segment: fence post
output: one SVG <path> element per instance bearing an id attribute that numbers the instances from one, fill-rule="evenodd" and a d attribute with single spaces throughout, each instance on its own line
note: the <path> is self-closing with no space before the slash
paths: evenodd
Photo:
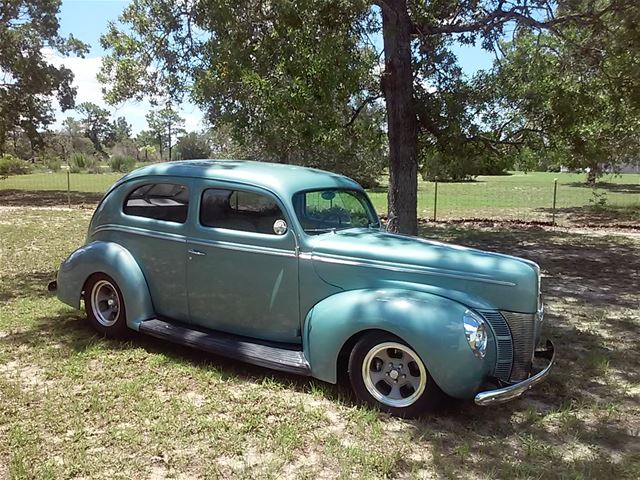
<path id="1" fill-rule="evenodd" d="M 436 222 L 437 220 L 437 208 L 438 188 L 438 177 L 436 176 L 434 180 L 434 202 L 433 221 Z"/>
<path id="2" fill-rule="evenodd" d="M 71 208 L 70 191 L 70 169 L 67 169 L 67 192 L 68 208 Z"/>
<path id="3" fill-rule="evenodd" d="M 554 181 L 553 197 L 552 214 L 552 226 L 556 225 L 555 219 L 556 215 L 556 210 L 557 190 L 557 186 L 558 178 L 555 178 Z"/>

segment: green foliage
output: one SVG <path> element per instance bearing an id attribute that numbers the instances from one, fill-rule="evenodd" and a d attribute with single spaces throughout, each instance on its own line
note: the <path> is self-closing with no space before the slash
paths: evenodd
<path id="1" fill-rule="evenodd" d="M 18 129 L 28 137 L 33 145 L 37 146 L 41 144 L 40 131 L 54 121 L 51 98 L 55 97 L 60 107 L 63 111 L 73 107 L 76 90 L 72 85 L 73 76 L 72 71 L 62 66 L 58 67 L 47 61 L 46 54 L 47 50 L 57 54 L 67 55 L 72 54 L 83 56 L 88 50 L 88 46 L 71 36 L 66 38 L 59 35 L 59 22 L 57 16 L 60 6 L 60 1 L 52 0 L 3 0 L 0 9 L 0 71 L 4 74 L 0 88 L 0 153 L 4 153 L 9 135 L 14 129 Z"/>
<path id="2" fill-rule="evenodd" d="M 110 167 L 113 172 L 120 172 L 125 173 L 130 171 L 135 168 L 136 160 L 131 157 L 117 155 L 110 158 Z"/>
<path id="3" fill-rule="evenodd" d="M 71 158 L 71 162 L 72 167 L 76 167 L 78 170 L 82 170 L 86 168 L 87 166 L 87 158 L 84 154 L 80 153 L 74 153 Z"/>
<path id="4" fill-rule="evenodd" d="M 94 147 L 97 152 L 104 152 L 104 144 L 111 141 L 114 135 L 113 126 L 110 122 L 110 114 L 107 110 L 91 102 L 82 102 L 76 109 L 83 117 L 82 122 L 82 126 L 85 136 L 90 139 Z"/>
<path id="5" fill-rule="evenodd" d="M 193 2 L 191 9 L 168 0 L 157 1 L 137 0 L 130 4 L 122 18 L 127 25 L 124 31 L 114 24 L 102 38 L 103 45 L 113 51 L 104 61 L 100 79 L 107 84 L 107 99 L 114 103 L 151 94 L 179 100 L 183 92 L 190 92 L 192 98 L 207 114 L 215 129 L 224 128 L 231 138 L 236 156 L 321 167 L 349 174 L 368 184 L 373 183 L 386 163 L 386 145 L 384 127 L 384 112 L 377 100 L 380 96 L 379 83 L 375 73 L 378 59 L 372 48 L 361 41 L 370 29 L 367 24 L 375 20 L 366 1 L 336 2 L 325 0 L 305 0 L 270 4 L 269 22 L 256 22 L 263 13 L 255 2 Z M 156 133 L 156 145 L 166 151 L 166 142 L 158 137 L 167 130 L 158 128 L 149 121 L 150 130 Z M 191 35 L 196 28 L 207 35 Z M 184 88 L 193 82 L 193 89 Z"/>
<path id="6" fill-rule="evenodd" d="M 192 132 L 180 137 L 176 145 L 176 149 L 177 157 L 184 160 L 209 158 L 211 154 L 211 148 L 209 145 L 209 137 L 205 134 L 196 132 Z"/>
<path id="7" fill-rule="evenodd" d="M 60 171 L 62 163 L 59 157 L 50 155 L 49 155 L 45 157 L 45 165 L 48 170 L 52 172 L 56 172 Z"/>
<path id="8" fill-rule="evenodd" d="M 184 119 L 170 106 L 157 110 L 150 111 L 146 116 L 147 122 L 149 127 L 148 134 L 153 145 L 158 147 L 160 154 L 160 160 L 164 160 L 164 152 L 169 151 L 172 145 L 173 138 L 177 136 L 185 133 L 184 126 Z"/>
<path id="9" fill-rule="evenodd" d="M 70 172 L 73 173 L 89 172 L 90 173 L 100 173 L 99 164 L 97 160 L 94 156 L 86 156 L 82 153 L 76 152 L 71 156 L 70 167 Z"/>
<path id="10" fill-rule="evenodd" d="M 626 162 L 640 155 L 640 84 L 635 80 L 640 70 L 640 38 L 637 34 L 637 26 L 640 21 L 640 5 L 636 4 L 621 10 L 611 8 L 610 13 L 601 17 L 602 25 L 594 30 L 575 25 L 564 27 L 562 37 L 523 30 L 509 43 L 503 45 L 505 56 L 490 75 L 481 76 L 482 81 L 493 89 L 493 99 L 502 109 L 495 117 L 509 123 L 508 129 L 517 129 L 531 133 L 523 142 L 538 151 L 545 149 L 561 159 L 559 163 L 572 168 L 589 168 L 592 182 L 608 168 Z M 577 11 L 582 8 L 578 2 Z"/>
<path id="11" fill-rule="evenodd" d="M 262 2 L 250 0 L 193 1 L 133 0 L 123 13 L 120 24 L 112 24 L 100 42 L 110 52 L 104 59 L 100 75 L 109 103 L 149 97 L 177 102 L 186 94 L 205 111 L 214 128 L 226 128 L 234 146 L 247 157 L 329 168 L 370 182 L 390 158 L 392 207 L 402 228 L 415 230 L 415 219 L 413 161 L 415 156 L 426 178 L 466 179 L 479 174 L 505 172 L 517 160 L 528 169 L 534 159 L 522 149 L 537 151 L 550 148 L 568 152 L 571 163 L 590 164 L 595 175 L 606 164 L 634 155 L 638 145 L 638 116 L 633 107 L 638 98 L 638 1 L 627 0 L 551 2 L 545 0 L 392 2 L 313 0 Z M 482 74 L 471 80 L 463 75 L 454 51 L 454 44 L 480 45 L 487 50 L 506 51 L 505 68 L 498 64 L 493 75 Z M 501 42 L 507 32 L 513 32 L 517 53 Z M 394 136 L 388 149 L 385 132 L 404 132 Z M 383 37 L 384 51 L 380 51 L 375 38 Z M 528 56 L 528 52 L 541 51 L 542 56 Z M 158 140 L 162 158 L 163 141 Z"/>
<path id="12" fill-rule="evenodd" d="M 25 161 L 15 157 L 9 154 L 3 154 L 0 158 L 0 176 L 5 177 L 11 175 L 17 175 L 28 174 L 31 170 L 31 166 Z"/>
<path id="13" fill-rule="evenodd" d="M 589 201 L 592 207 L 596 210 L 602 210 L 606 209 L 607 205 L 607 195 L 606 191 L 598 191 L 595 185 L 592 188 L 592 196 Z"/>
<path id="14" fill-rule="evenodd" d="M 111 141 L 114 143 L 120 142 L 121 143 L 131 138 L 131 124 L 128 123 L 125 117 L 120 116 L 116 120 L 112 122 L 111 127 Z"/>

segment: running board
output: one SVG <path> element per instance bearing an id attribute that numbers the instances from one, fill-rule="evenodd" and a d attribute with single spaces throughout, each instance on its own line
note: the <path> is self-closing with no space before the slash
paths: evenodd
<path id="1" fill-rule="evenodd" d="M 245 362 L 276 370 L 302 375 L 311 375 L 311 369 L 302 351 L 259 343 L 248 338 L 217 332 L 209 332 L 156 319 L 151 319 L 141 323 L 139 329 L 141 333 L 158 338 Z"/>

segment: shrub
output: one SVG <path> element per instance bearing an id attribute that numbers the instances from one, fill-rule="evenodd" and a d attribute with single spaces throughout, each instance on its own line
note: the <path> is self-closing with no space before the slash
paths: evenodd
<path id="1" fill-rule="evenodd" d="M 29 173 L 32 167 L 25 161 L 8 154 L 5 154 L 0 157 L 0 176 L 18 175 L 25 174 Z"/>
<path id="2" fill-rule="evenodd" d="M 125 173 L 130 171 L 134 169 L 136 162 L 134 158 L 127 156 L 123 156 L 117 155 L 112 157 L 110 161 L 110 167 L 113 172 L 120 172 Z"/>
<path id="3" fill-rule="evenodd" d="M 61 162 L 59 158 L 53 156 L 49 156 L 45 158 L 45 164 L 46 168 L 52 172 L 56 172 L 60 170 L 61 166 Z"/>
<path id="4" fill-rule="evenodd" d="M 79 173 L 87 167 L 87 159 L 83 153 L 76 152 L 72 155 L 70 163 L 70 169 L 71 173 Z"/>
<path id="5" fill-rule="evenodd" d="M 77 152 L 72 155 L 69 168 L 71 173 L 79 173 L 83 172 L 94 173 L 101 173 L 99 162 L 94 156 L 87 156 L 82 153 Z"/>

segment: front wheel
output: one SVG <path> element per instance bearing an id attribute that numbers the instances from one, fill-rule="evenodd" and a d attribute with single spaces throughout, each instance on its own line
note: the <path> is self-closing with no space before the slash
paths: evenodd
<path id="1" fill-rule="evenodd" d="M 124 302 L 121 291 L 114 280 L 106 274 L 98 273 L 93 275 L 86 281 L 84 293 L 85 305 L 88 320 L 94 329 L 103 336 L 115 338 L 125 336 L 128 331 L 126 320 L 126 314 Z"/>
<path id="2" fill-rule="evenodd" d="M 417 353 L 408 345 L 398 337 L 382 332 L 372 332 L 363 336 L 354 346 L 349 359 L 349 376 L 352 387 L 357 398 L 371 407 L 394 415 L 408 418 L 417 416 L 435 408 L 443 396 L 442 391 L 430 377 L 427 369 Z"/>

